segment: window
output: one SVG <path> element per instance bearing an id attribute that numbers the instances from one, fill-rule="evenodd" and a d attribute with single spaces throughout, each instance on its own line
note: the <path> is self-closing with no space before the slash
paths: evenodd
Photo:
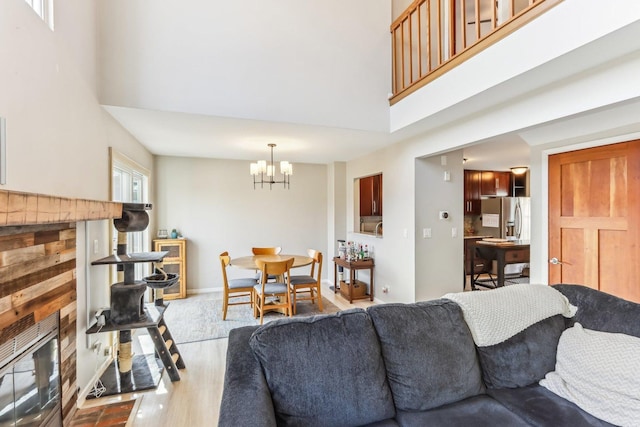
<path id="1" fill-rule="evenodd" d="M 111 150 L 111 169 L 112 173 L 111 192 L 111 201 L 130 203 L 149 203 L 149 190 L 150 172 L 140 165 L 112 149 Z M 127 253 L 136 253 L 148 251 L 150 246 L 149 229 L 139 232 L 135 232 L 127 233 Z M 135 278 L 139 279 L 149 274 L 149 265 L 144 263 L 135 265 Z M 115 250 L 117 243 L 117 231 L 113 227 L 113 236 L 112 240 L 113 244 L 112 250 Z"/>
<path id="2" fill-rule="evenodd" d="M 52 30 L 54 29 L 53 10 L 53 0 L 25 0 L 28 5 L 33 9 L 50 28 Z"/>

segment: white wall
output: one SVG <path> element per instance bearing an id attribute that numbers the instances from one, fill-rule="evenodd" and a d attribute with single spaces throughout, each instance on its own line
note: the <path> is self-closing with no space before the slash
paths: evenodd
<path id="1" fill-rule="evenodd" d="M 462 150 L 456 150 L 449 153 L 416 160 L 415 186 L 416 192 L 415 212 L 416 230 L 415 235 L 416 247 L 415 297 L 416 301 L 435 299 L 449 292 L 461 292 L 464 288 L 464 271 L 461 256 L 464 250 L 463 207 L 461 196 L 464 188 L 463 159 Z M 439 211 L 449 212 L 449 219 L 439 219 Z M 424 238 L 423 229 L 431 229 L 431 238 Z M 444 172 L 449 172 L 450 181 L 444 181 Z M 452 236 L 455 230 L 456 236 Z"/>
<path id="2" fill-rule="evenodd" d="M 415 299 L 414 272 L 415 264 L 414 233 L 414 163 L 406 161 L 407 157 L 403 144 L 395 144 L 394 146 L 381 150 L 371 155 L 347 163 L 347 236 L 350 240 L 367 244 L 374 254 L 375 266 L 375 298 L 385 302 L 409 302 Z M 355 221 L 357 207 L 355 205 L 355 179 L 373 174 L 383 173 L 383 238 L 353 232 L 359 228 Z M 389 287 L 389 293 L 382 293 L 382 287 Z"/>
<path id="3" fill-rule="evenodd" d="M 412 0 L 392 0 L 392 20 L 394 20 L 399 17 L 399 15 L 405 11 L 413 2 Z"/>
<path id="4" fill-rule="evenodd" d="M 152 156 L 114 121 L 98 104 L 95 91 L 93 69 L 87 62 L 79 62 L 78 58 L 90 58 L 95 55 L 95 45 L 78 46 L 78 39 L 95 39 L 95 26 L 85 23 L 79 26 L 62 18 L 69 15 L 78 16 L 91 15 L 94 6 L 88 2 L 56 2 L 56 13 L 61 19 L 53 33 L 25 2 L 12 0 L 0 2 L 0 51 L 7 60 L 0 69 L 2 92 L 0 99 L 0 116 L 6 117 L 7 159 L 7 184 L 3 189 L 42 193 L 54 195 L 104 200 L 108 199 L 108 146 L 114 146 L 147 167 L 152 168 Z"/>
<path id="5" fill-rule="evenodd" d="M 6 117 L 7 157 L 7 184 L 0 189 L 40 193 L 68 197 L 108 200 L 109 178 L 108 147 L 112 146 L 149 168 L 153 167 L 151 154 L 107 114 L 98 103 L 95 86 L 97 81 L 95 61 L 96 35 L 95 2 L 79 1 L 55 1 L 56 31 L 52 32 L 24 1 L 19 0 L 0 1 L 0 52 L 4 60 L 0 72 L 0 116 Z M 106 295 L 110 285 L 105 267 L 85 267 L 85 260 L 93 260 L 108 253 L 108 231 L 107 221 L 90 222 L 86 235 L 83 223 L 78 223 L 77 256 L 78 314 L 77 320 L 78 386 L 84 389 L 105 357 L 97 357 L 87 349 L 85 334 L 87 323 L 85 297 L 87 293 L 85 275 L 89 275 L 92 288 L 89 293 L 95 297 Z M 99 240 L 99 253 L 85 252 L 85 236 L 91 242 Z M 98 334 L 90 339 L 108 342 L 108 334 Z M 102 303 L 95 301 L 94 305 L 108 305 L 108 299 Z"/>
<path id="6" fill-rule="evenodd" d="M 328 264 L 334 256 L 338 256 L 337 249 L 337 240 L 345 240 L 347 233 L 347 224 L 345 216 L 347 200 L 346 197 L 346 162 L 335 162 L 327 166 L 328 174 L 328 194 L 327 215 L 328 219 L 327 230 L 327 246 L 328 250 L 325 255 L 325 259 Z M 326 277 L 328 280 L 333 281 L 333 276 Z M 332 269 L 328 269 L 330 274 Z"/>
<path id="7" fill-rule="evenodd" d="M 312 6 L 297 0 L 200 1 L 98 0 L 103 37 L 100 46 L 102 77 L 100 83 L 103 104 L 146 109 L 316 125 L 354 129 L 387 131 L 389 127 L 387 95 L 390 91 L 391 79 L 389 29 L 392 0 L 325 0 Z"/>
<path id="8" fill-rule="evenodd" d="M 218 255 L 227 250 L 232 258 L 251 254 L 251 246 L 282 246 L 283 253 L 304 254 L 311 248 L 327 253 L 327 169 L 325 165 L 295 164 L 290 191 L 279 187 L 254 190 L 249 170 L 249 162 L 244 161 L 167 157 L 156 157 L 156 195 L 153 209 L 157 216 L 158 228 L 178 228 L 187 240 L 187 292 L 191 293 L 223 288 Z M 254 273 L 230 267 L 229 278 L 242 277 Z"/>

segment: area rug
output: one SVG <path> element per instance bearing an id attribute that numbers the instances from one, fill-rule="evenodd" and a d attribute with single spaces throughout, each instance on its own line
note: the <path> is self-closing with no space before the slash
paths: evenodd
<path id="1" fill-rule="evenodd" d="M 228 337 L 229 331 L 235 328 L 259 324 L 259 319 L 254 319 L 250 305 L 243 305 L 229 306 L 226 320 L 222 320 L 222 302 L 221 293 L 215 293 L 196 295 L 183 299 L 168 301 L 169 306 L 165 312 L 164 319 L 174 340 L 177 344 L 224 338 Z M 312 316 L 319 314 L 325 314 L 338 312 L 339 308 L 323 297 L 323 311 L 319 313 L 317 304 L 313 304 L 309 301 L 302 301 L 297 303 L 297 313 L 294 317 Z M 282 314 L 274 312 L 267 312 L 264 319 L 264 323 L 277 319 L 281 319 L 287 317 Z"/>

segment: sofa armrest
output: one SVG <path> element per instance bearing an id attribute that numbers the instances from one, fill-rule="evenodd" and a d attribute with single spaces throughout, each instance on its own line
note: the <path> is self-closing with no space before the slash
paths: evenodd
<path id="1" fill-rule="evenodd" d="M 269 426 L 276 426 L 276 420 L 271 395 L 259 363 L 254 356 L 249 344 L 249 338 L 257 327 L 253 326 L 232 329 L 229 334 L 224 385 L 218 426 L 248 426 L 252 425 Z"/>

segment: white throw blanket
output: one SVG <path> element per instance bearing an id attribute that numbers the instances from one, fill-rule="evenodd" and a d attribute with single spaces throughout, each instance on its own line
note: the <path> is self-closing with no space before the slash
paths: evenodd
<path id="1" fill-rule="evenodd" d="M 462 309 L 465 318 L 477 346 L 483 347 L 497 344 L 502 342 L 540 321 L 558 314 L 568 318 L 573 316 L 577 310 L 562 293 L 553 288 L 546 285 L 524 284 L 515 284 L 487 291 L 478 291 L 446 294 L 442 297 L 456 302 Z"/>

